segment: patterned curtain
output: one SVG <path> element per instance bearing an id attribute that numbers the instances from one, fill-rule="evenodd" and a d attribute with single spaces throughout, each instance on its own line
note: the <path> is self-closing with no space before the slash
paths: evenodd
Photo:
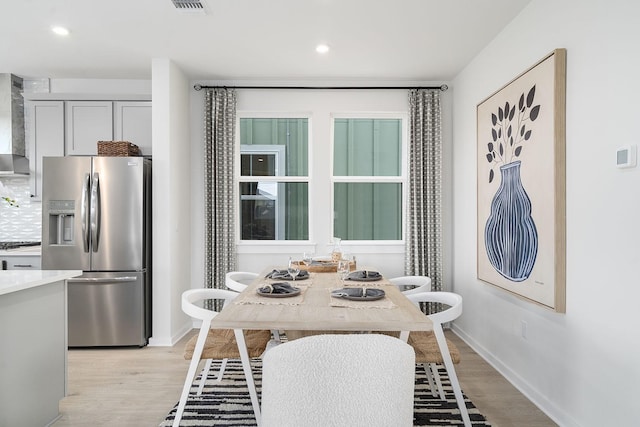
<path id="1" fill-rule="evenodd" d="M 234 185 L 234 149 L 236 106 L 236 94 L 234 89 L 206 89 L 205 98 L 205 153 L 205 283 L 204 288 L 225 288 L 224 283 L 226 272 L 235 270 L 236 264 L 235 236 Z M 222 309 L 220 301 L 213 301 L 210 308 L 217 310 Z"/>
<path id="2" fill-rule="evenodd" d="M 442 274 L 441 195 L 442 157 L 440 90 L 414 89 L 409 92 L 410 115 L 409 180 L 409 206 L 406 242 L 405 275 L 422 275 L 430 277 L 432 281 L 432 291 L 442 290 Z M 428 312 L 429 308 L 422 308 Z"/>

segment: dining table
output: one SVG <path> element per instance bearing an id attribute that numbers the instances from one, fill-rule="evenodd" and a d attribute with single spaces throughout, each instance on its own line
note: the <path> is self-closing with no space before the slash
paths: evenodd
<path id="1" fill-rule="evenodd" d="M 360 269 L 350 274 L 346 279 L 335 272 L 310 272 L 295 280 L 283 280 L 286 269 L 271 268 L 264 271 L 231 302 L 227 304 L 212 321 L 211 329 L 233 329 L 236 339 L 257 425 L 261 425 L 260 406 L 255 386 L 251 364 L 243 334 L 244 330 L 278 330 L 291 331 L 289 337 L 320 333 L 368 333 L 376 331 L 387 333 L 397 333 L 398 337 L 406 342 L 411 331 L 430 331 L 433 327 L 431 320 L 415 305 L 405 297 L 397 287 L 373 269 Z M 283 282 L 287 283 L 300 290 L 291 296 L 265 295 L 261 291 L 269 292 L 269 285 Z M 379 299 L 357 297 L 363 289 L 366 294 L 380 295 L 383 290 L 385 295 Z M 351 293 L 355 298 L 343 293 L 337 293 L 344 296 L 332 296 L 332 291 L 355 288 Z M 279 273 L 272 278 L 274 272 Z"/>

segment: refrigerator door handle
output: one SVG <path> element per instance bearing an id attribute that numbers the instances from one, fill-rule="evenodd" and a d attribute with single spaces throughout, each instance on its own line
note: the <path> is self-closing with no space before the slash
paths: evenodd
<path id="1" fill-rule="evenodd" d="M 90 212 L 88 204 L 89 204 L 90 176 L 87 172 L 84 177 L 81 198 L 81 218 L 82 238 L 84 251 L 85 253 L 89 252 L 89 223 L 90 219 L 89 216 Z"/>
<path id="2" fill-rule="evenodd" d="M 91 233 L 91 244 L 93 252 L 97 252 L 99 244 L 100 208 L 99 174 L 94 172 L 91 188 L 91 194 L 90 213 L 91 219 L 90 223 Z"/>
<path id="3" fill-rule="evenodd" d="M 77 278 L 67 279 L 67 283 L 111 283 L 118 282 L 118 283 L 125 282 L 134 282 L 138 279 L 133 276 L 119 276 L 121 277 L 98 278 Z"/>

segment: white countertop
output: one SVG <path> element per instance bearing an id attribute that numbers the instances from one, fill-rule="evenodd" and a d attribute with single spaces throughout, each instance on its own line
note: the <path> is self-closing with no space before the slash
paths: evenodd
<path id="1" fill-rule="evenodd" d="M 82 270 L 9 270 L 7 271 L 0 271 L 0 295 L 7 294 L 55 282 L 82 275 Z"/>

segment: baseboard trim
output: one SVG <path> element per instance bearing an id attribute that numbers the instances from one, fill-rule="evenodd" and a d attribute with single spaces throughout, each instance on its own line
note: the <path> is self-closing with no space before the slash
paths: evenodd
<path id="1" fill-rule="evenodd" d="M 580 427 L 580 425 L 568 414 L 535 389 L 525 380 L 501 361 L 464 331 L 453 323 L 451 330 L 470 347 L 535 405 L 558 425 L 565 427 Z"/>
<path id="2" fill-rule="evenodd" d="M 181 339 L 195 327 L 192 322 L 190 318 L 177 332 L 170 337 L 151 337 L 149 340 L 148 346 L 155 347 L 173 347 Z"/>

